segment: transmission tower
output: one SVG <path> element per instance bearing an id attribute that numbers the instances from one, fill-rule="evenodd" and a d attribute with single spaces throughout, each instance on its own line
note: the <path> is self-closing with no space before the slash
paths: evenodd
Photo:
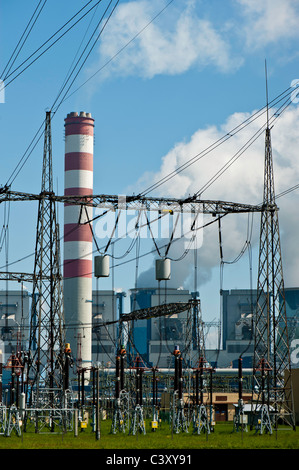
<path id="1" fill-rule="evenodd" d="M 41 192 L 39 200 L 36 235 L 35 259 L 33 279 L 32 306 L 30 325 L 30 331 L 27 382 L 27 398 L 29 398 L 29 404 L 32 403 L 32 391 L 37 401 L 41 385 L 52 390 L 59 389 L 63 386 L 63 365 L 64 361 L 63 354 L 65 344 L 63 322 L 62 281 L 60 270 L 59 230 L 56 215 L 55 203 L 51 197 L 53 192 L 52 157 L 51 128 L 51 112 L 47 112 L 45 122 L 44 145 Z"/>
<path id="2" fill-rule="evenodd" d="M 262 428 L 267 423 L 262 422 L 264 416 L 271 414 L 276 428 L 279 419 L 295 428 L 294 408 L 291 381 L 291 366 L 290 361 L 284 286 L 278 215 L 278 209 L 275 202 L 274 177 L 270 129 L 268 123 L 265 134 L 265 154 L 263 208 L 261 215 L 259 258 L 257 289 L 257 306 L 255 315 L 253 373 L 253 411 Z M 262 366 L 265 362 L 267 364 L 266 377 Z M 264 413 L 266 406 L 269 413 Z"/>

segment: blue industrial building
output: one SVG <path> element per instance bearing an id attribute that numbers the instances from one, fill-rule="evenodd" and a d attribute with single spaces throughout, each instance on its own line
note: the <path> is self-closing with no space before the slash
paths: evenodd
<path id="1" fill-rule="evenodd" d="M 285 294 L 286 310 L 288 326 L 288 333 L 289 339 L 290 353 L 291 365 L 292 369 L 299 369 L 299 288 L 285 288 Z"/>
<path id="2" fill-rule="evenodd" d="M 254 352 L 254 316 L 256 311 L 257 297 L 257 290 L 245 289 L 236 289 L 234 290 L 222 290 L 222 297 L 221 340 L 221 350 L 217 351 L 207 351 L 207 357 L 211 363 L 215 363 L 216 357 L 218 367 L 237 367 L 238 358 L 242 354 L 243 366 L 247 368 L 252 367 L 252 360 Z M 285 288 L 285 293 L 286 313 L 288 330 L 291 364 L 292 368 L 299 368 L 299 288 Z"/>
<path id="3" fill-rule="evenodd" d="M 131 324 L 132 338 L 136 351 L 144 360 L 149 365 L 164 367 L 170 367 L 172 359 L 172 353 L 176 345 L 180 346 L 182 350 L 185 348 L 186 338 L 186 327 L 188 312 L 183 312 L 178 315 L 172 315 L 165 318 L 153 318 L 146 320 L 136 320 Z M 191 295 L 188 290 L 171 288 L 164 289 L 154 288 L 139 288 L 135 289 L 131 289 L 130 302 L 131 300 L 131 311 L 152 307 L 165 303 L 187 302 L 191 299 Z"/>

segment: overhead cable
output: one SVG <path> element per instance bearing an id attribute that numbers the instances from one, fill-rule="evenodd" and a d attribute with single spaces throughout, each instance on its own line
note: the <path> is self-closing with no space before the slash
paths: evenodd
<path id="1" fill-rule="evenodd" d="M 7 74 L 9 73 L 12 67 L 21 51 L 31 32 L 47 1 L 48 0 L 44 0 L 43 4 L 41 6 L 42 0 L 40 0 L 33 13 L 28 23 L 19 40 L 8 61 L 1 74 L 3 81 L 5 81 L 8 75 L 4 76 L 7 69 Z"/>
<path id="2" fill-rule="evenodd" d="M 140 197 L 144 196 L 150 192 L 151 192 L 167 182 L 174 177 L 216 149 L 225 142 L 233 137 L 249 125 L 259 118 L 266 112 L 269 107 L 274 108 L 279 103 L 287 97 L 289 100 L 293 91 L 293 87 L 289 87 L 283 92 L 271 101 L 268 105 L 263 107 L 257 111 L 247 118 L 237 126 L 228 132 L 218 139 L 213 143 L 198 153 L 168 174 L 162 178 L 151 185 L 143 191 L 142 191 L 137 195 Z M 281 111 L 278 115 L 276 111 L 273 115 L 281 116 Z"/>
<path id="3" fill-rule="evenodd" d="M 52 113 L 52 119 L 58 110 L 63 101 L 64 98 L 69 91 L 75 80 L 82 69 L 107 24 L 119 1 L 117 1 L 112 10 L 109 14 L 104 24 L 89 50 L 83 60 L 83 62 L 79 63 L 83 56 L 94 35 L 96 30 L 95 29 L 88 42 L 68 77 L 64 82 L 63 86 L 60 90 L 54 102 L 51 107 L 52 111 L 60 96 L 70 80 L 73 74 L 76 73 L 70 84 L 67 89 L 62 99 L 55 109 Z M 10 186 L 15 180 L 26 163 L 31 155 L 33 151 L 42 137 L 43 133 L 43 129 L 45 120 L 44 119 L 39 128 L 11 175 L 7 181 L 6 186 Z M 97 25 L 97 29 L 98 28 L 109 8 L 111 6 L 112 0 L 110 0 L 109 4 Z M 76 71 L 77 66 L 80 68 Z M 93 8 L 99 3 L 98 1 L 97 3 Z"/>
<path id="4" fill-rule="evenodd" d="M 98 0 L 96 4 L 93 6 L 86 12 L 73 24 L 56 39 L 45 49 L 28 64 L 22 69 L 21 67 L 23 66 L 49 43 L 56 36 L 88 6 L 94 0 L 89 0 L 85 5 L 62 26 L 49 38 L 40 46 L 25 60 L 17 67 L 11 72 L 2 78 L 5 88 L 23 73 L 58 42 L 83 19 L 103 0 Z M 20 69 L 20 70 L 15 76 L 14 74 Z M 7 80 L 11 77 L 11 78 L 8 82 Z"/>

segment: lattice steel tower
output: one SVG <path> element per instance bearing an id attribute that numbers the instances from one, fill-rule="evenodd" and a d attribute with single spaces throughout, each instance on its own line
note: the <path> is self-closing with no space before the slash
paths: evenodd
<path id="1" fill-rule="evenodd" d="M 279 228 L 278 211 L 275 200 L 274 177 L 271 138 L 268 116 L 267 117 L 267 126 L 265 134 L 265 154 L 263 208 L 261 215 L 259 259 L 257 290 L 257 302 L 254 325 L 253 391 L 254 405 L 253 410 L 259 424 L 260 433 L 264 429 L 271 431 L 272 423 L 276 428 L 279 418 L 294 428 L 295 423 L 291 377 L 291 370 L 287 324 L 281 249 Z M 272 414 L 273 419 L 269 419 Z"/>
<path id="2" fill-rule="evenodd" d="M 51 112 L 46 112 L 41 193 L 39 200 L 36 237 L 32 307 L 30 326 L 30 333 L 28 363 L 28 381 L 27 394 L 30 390 L 30 403 L 32 396 L 32 390 L 37 400 L 41 386 L 50 389 L 63 389 L 63 384 L 65 339 L 64 338 L 62 284 L 62 276 L 60 272 L 60 255 L 59 232 L 56 213 L 55 202 L 51 197 L 53 194 L 52 153 L 51 130 Z"/>

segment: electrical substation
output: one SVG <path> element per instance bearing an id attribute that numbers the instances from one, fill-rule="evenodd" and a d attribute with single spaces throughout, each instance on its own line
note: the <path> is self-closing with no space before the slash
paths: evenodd
<path id="1" fill-rule="evenodd" d="M 217 406 L 230 395 L 230 417 L 234 431 L 254 429 L 256 433 L 272 433 L 282 422 L 295 430 L 295 417 L 285 307 L 283 301 L 283 280 L 278 223 L 278 210 L 275 203 L 270 130 L 268 125 L 265 132 L 265 183 L 263 204 L 256 206 L 228 202 L 203 200 L 195 196 L 184 200 L 130 196 L 118 207 L 119 197 L 106 195 L 93 195 L 92 186 L 93 132 L 94 120 L 89 113 L 70 113 L 65 120 L 66 137 L 65 146 L 65 194 L 57 197 L 53 190 L 52 159 L 51 112 L 47 112 L 45 122 L 42 182 L 40 195 L 18 193 L 4 187 L 0 194 L 1 201 L 38 201 L 35 260 L 33 273 L 2 273 L 1 279 L 32 282 L 32 301 L 29 333 L 26 343 L 19 337 L 16 349 L 1 367 L 10 377 L 5 395 L 1 389 L 1 433 L 9 437 L 13 431 L 19 435 L 32 429 L 36 432 L 74 431 L 91 420 L 95 436 L 99 435 L 99 419 L 111 419 L 111 433 L 147 433 L 145 422 L 149 419 L 152 432 L 159 432 L 160 420 L 167 420 L 174 433 L 210 434 L 215 428 Z M 205 325 L 202 319 L 201 304 L 196 292 L 184 302 L 161 302 L 160 282 L 167 283 L 171 275 L 171 262 L 167 256 L 156 259 L 156 280 L 159 284 L 159 303 L 154 306 L 123 312 L 109 321 L 96 321 L 93 327 L 96 331 L 114 326 L 117 333 L 113 349 L 115 361 L 108 366 L 94 364 L 92 353 L 92 304 L 86 300 L 92 298 L 92 280 L 110 276 L 108 249 L 111 238 L 104 251 L 92 255 L 93 233 L 93 207 L 104 207 L 105 212 L 112 210 L 119 214 L 121 210 L 154 211 L 161 216 L 165 212 L 180 213 L 183 204 L 193 217 L 192 224 L 196 227 L 196 218 L 200 212 L 209 213 L 218 224 L 220 253 L 221 249 L 221 218 L 230 213 L 257 212 L 261 214 L 260 245 L 256 310 L 254 314 L 254 344 L 253 367 L 243 369 L 241 354 L 235 369 L 221 369 L 207 360 L 205 345 Z M 147 362 L 134 343 L 134 331 L 140 324 L 151 320 L 167 322 L 183 315 L 185 320 L 184 335 L 168 354 L 167 366 Z M 56 213 L 57 203 L 64 203 L 64 273 L 60 267 L 60 233 Z"/>
<path id="2" fill-rule="evenodd" d="M 232 433 L 273 434 L 281 426 L 295 432 L 298 419 L 294 396 L 296 382 L 290 356 L 290 339 L 293 326 L 298 323 L 288 323 L 279 226 L 279 209 L 276 203 L 271 137 L 272 125 L 280 115 L 269 116 L 269 110 L 277 104 L 274 100 L 256 114 L 267 116 L 258 136 L 264 137 L 264 172 L 260 177 L 264 184 L 261 204 L 202 199 L 201 191 L 184 198 L 147 196 L 167 179 L 175 176 L 176 172 L 171 173 L 141 193 L 123 196 L 94 193 L 94 157 L 96 117 L 85 111 L 70 111 L 61 123 L 65 141 L 64 168 L 64 190 L 62 196 L 54 193 L 52 157 L 52 109 L 45 112 L 43 139 L 41 186 L 39 194 L 14 191 L 9 185 L 0 188 L 0 204 L 37 203 L 34 265 L 31 273 L 7 271 L 0 273 L 0 280 L 7 285 L 1 302 L 0 419 L 0 435 L 7 437 L 29 433 L 67 433 L 90 432 L 97 440 L 101 440 L 100 423 L 104 420 L 110 423 L 110 433 L 131 436 L 152 433 L 158 434 L 162 426 L 168 426 L 172 434 L 210 435 L 215 432 L 219 421 L 230 421 Z M 225 291 L 215 286 L 215 296 L 220 296 L 224 311 L 213 321 L 204 321 L 205 313 L 200 297 L 197 276 L 201 266 L 197 264 L 197 235 L 209 225 L 216 224 L 218 241 L 215 252 L 219 253 L 219 265 L 223 269 L 223 219 L 228 216 L 237 218 L 242 214 L 258 214 L 260 224 L 258 265 L 251 268 L 257 272 L 257 287 L 243 292 Z M 136 248 L 135 283 L 134 268 L 127 270 L 128 278 L 132 278 L 129 310 L 124 305 L 125 292 L 115 290 L 113 245 L 119 241 L 116 235 L 123 213 L 128 211 L 137 214 L 126 255 Z M 141 230 L 147 230 L 155 257 L 155 276 L 150 286 L 140 287 L 137 282 L 141 240 Z M 194 288 L 191 293 L 186 289 L 169 287 L 173 263 L 184 263 L 184 257 L 192 248 L 194 255 Z M 173 260 L 169 254 L 183 213 L 188 216 L 188 245 L 180 259 Z M 112 215 L 114 222 L 110 236 L 104 247 L 100 247 L 94 229 L 95 221 Z M 166 243 L 161 247 L 153 225 L 167 217 L 172 219 L 172 226 Z M 218 346 L 212 350 L 207 347 L 207 335 L 212 327 L 218 334 Z M 229 302 L 233 302 L 236 295 L 242 314 L 229 317 Z M 249 125 L 249 118 L 224 137 L 224 141 Z M 100 290 L 102 279 L 112 279 L 112 290 Z M 8 290 L 10 281 L 19 282 L 20 292 Z M 58 214 L 62 206 L 63 228 L 59 223 Z M 248 293 L 255 298 L 247 305 Z M 287 103 L 290 93 L 289 89 L 284 97 Z M 31 288 L 25 291 L 24 282 Z M 224 367 L 228 357 L 231 363 Z"/>

